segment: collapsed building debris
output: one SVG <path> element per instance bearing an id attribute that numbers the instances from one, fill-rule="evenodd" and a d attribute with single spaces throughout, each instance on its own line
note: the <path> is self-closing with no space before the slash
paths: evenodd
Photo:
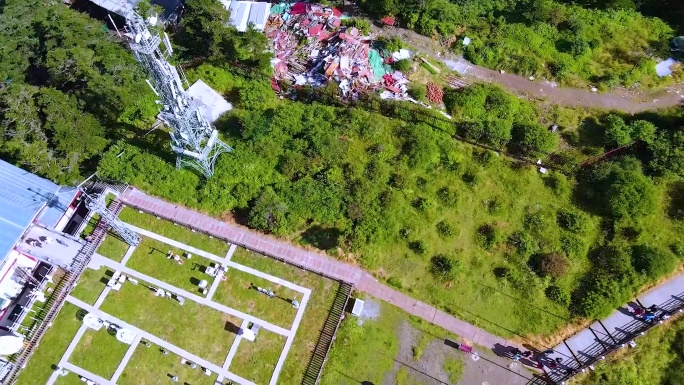
<path id="1" fill-rule="evenodd" d="M 280 89 L 278 84 L 283 82 L 298 86 L 321 86 L 332 80 L 337 83 L 341 94 L 344 98 L 358 98 L 359 94 L 371 91 L 382 90 L 387 97 L 398 98 L 406 96 L 408 79 L 399 71 L 393 71 L 390 65 L 396 61 L 410 57 L 411 53 L 407 49 L 392 54 L 378 48 L 371 36 L 363 36 L 361 31 L 355 27 L 342 26 L 343 14 L 337 9 L 311 3 L 298 2 L 291 5 L 283 3 L 273 6 L 265 30 L 274 52 L 272 63 L 274 70 L 273 89 Z"/>

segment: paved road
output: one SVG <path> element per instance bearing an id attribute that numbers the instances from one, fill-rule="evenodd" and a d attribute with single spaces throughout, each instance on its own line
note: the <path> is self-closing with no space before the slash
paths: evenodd
<path id="1" fill-rule="evenodd" d="M 612 110 L 619 110 L 631 113 L 635 113 L 662 108 L 677 106 L 683 104 L 684 98 L 684 90 L 681 85 L 673 86 L 661 91 L 647 91 L 633 92 L 622 89 L 605 93 L 599 93 L 582 89 L 558 87 L 549 82 L 543 82 L 538 80 L 532 81 L 525 77 L 513 74 L 501 73 L 495 70 L 467 63 L 470 67 L 465 76 L 489 82 L 496 83 L 518 95 L 535 99 L 541 99 L 556 104 L 572 107 L 594 108 Z M 445 52 L 445 48 L 441 47 L 438 41 L 403 28 L 391 27 L 378 28 L 373 26 L 372 30 L 379 36 L 397 36 L 420 52 L 434 60 L 443 61 L 448 60 L 465 62 L 463 58 L 457 55 Z"/>
<path id="2" fill-rule="evenodd" d="M 148 195 L 137 189 L 130 187 L 119 198 L 124 204 L 192 228 L 260 253 L 335 279 L 347 281 L 355 285 L 356 289 L 388 302 L 413 315 L 417 316 L 482 346 L 493 348 L 498 344 L 504 346 L 516 346 L 513 342 L 500 338 L 425 303 L 408 296 L 380 283 L 369 274 L 360 268 L 335 260 L 323 254 L 305 250 L 237 225 L 226 223 L 211 217 Z"/>

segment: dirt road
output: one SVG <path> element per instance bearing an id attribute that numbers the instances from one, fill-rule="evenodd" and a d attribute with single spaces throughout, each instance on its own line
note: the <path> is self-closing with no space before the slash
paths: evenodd
<path id="1" fill-rule="evenodd" d="M 673 86 L 664 90 L 654 91 L 629 91 L 625 89 L 620 89 L 605 93 L 592 92 L 591 90 L 558 87 L 554 83 L 537 79 L 532 81 L 524 77 L 505 73 L 475 65 L 466 61 L 462 57 L 445 51 L 438 41 L 406 29 L 391 27 L 380 28 L 373 26 L 372 32 L 380 36 L 390 37 L 395 36 L 399 37 L 409 45 L 430 58 L 444 62 L 447 60 L 465 62 L 470 68 L 465 72 L 465 77 L 498 84 L 521 97 L 541 100 L 570 107 L 581 107 L 623 111 L 631 114 L 684 104 L 684 87 L 680 85 Z"/>

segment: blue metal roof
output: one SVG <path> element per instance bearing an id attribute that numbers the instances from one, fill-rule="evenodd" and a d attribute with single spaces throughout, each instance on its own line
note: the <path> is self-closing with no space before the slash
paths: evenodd
<path id="1" fill-rule="evenodd" d="M 0 262 L 4 260 L 31 222 L 36 218 L 42 223 L 51 228 L 55 226 L 66 210 L 77 192 L 76 187 L 62 187 L 48 180 L 14 166 L 0 159 Z"/>

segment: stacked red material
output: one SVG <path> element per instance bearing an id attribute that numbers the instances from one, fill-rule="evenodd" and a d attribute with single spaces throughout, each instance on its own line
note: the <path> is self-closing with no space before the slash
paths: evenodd
<path id="1" fill-rule="evenodd" d="M 442 103 L 443 97 L 443 91 L 441 87 L 431 82 L 427 83 L 427 98 L 430 102 L 435 103 Z"/>
<path id="2" fill-rule="evenodd" d="M 394 26 L 395 22 L 395 18 L 394 17 L 386 16 L 387 17 L 383 17 L 381 20 L 384 24 L 390 26 Z"/>

